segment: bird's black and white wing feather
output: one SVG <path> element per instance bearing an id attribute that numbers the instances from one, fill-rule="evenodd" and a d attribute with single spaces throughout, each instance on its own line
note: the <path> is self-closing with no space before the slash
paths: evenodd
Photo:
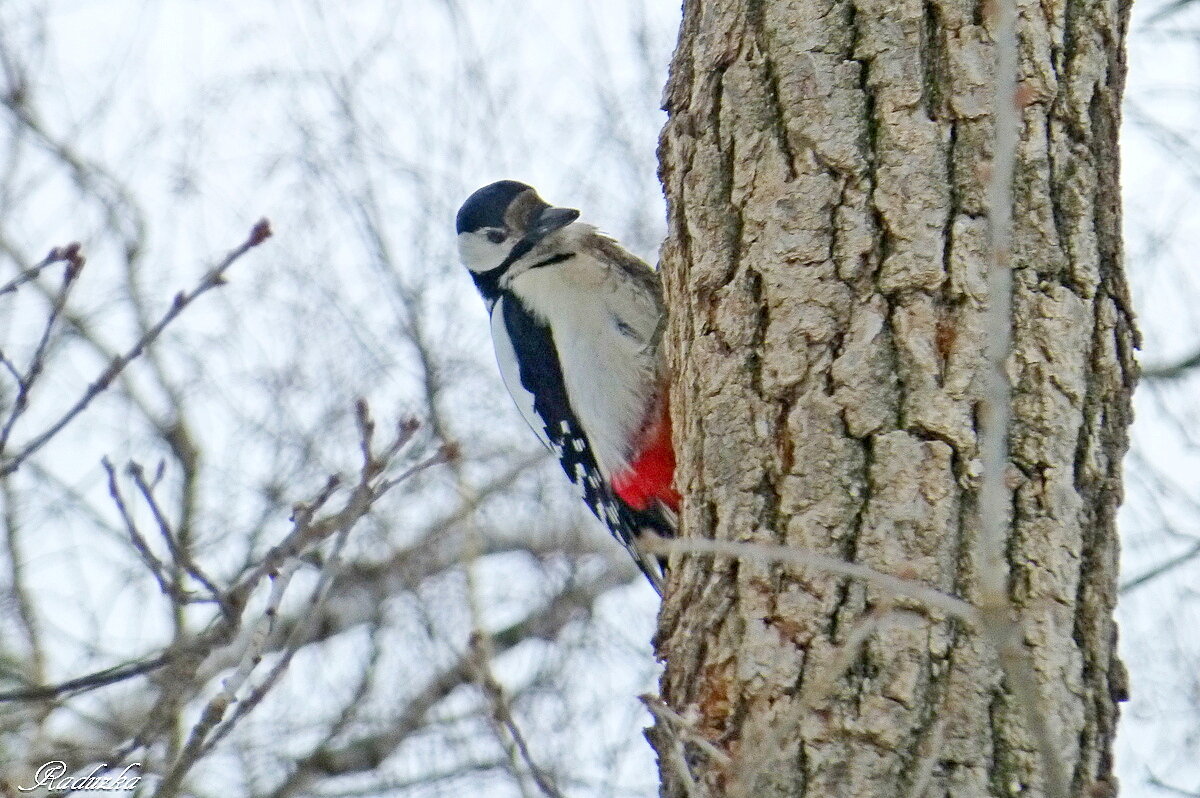
<path id="1" fill-rule="evenodd" d="M 550 327 L 511 294 L 498 297 L 491 311 L 492 335 L 501 376 L 519 411 L 539 439 L 557 456 L 564 471 L 591 510 L 614 534 L 627 549 L 658 591 L 662 592 L 662 576 L 659 562 L 636 548 L 636 538 L 646 529 L 669 537 L 672 530 L 670 521 L 659 517 L 660 511 L 636 511 L 613 493 L 597 463 L 594 449 L 567 396 L 564 378 Z M 525 355 L 520 358 L 516 355 L 518 349 Z"/>

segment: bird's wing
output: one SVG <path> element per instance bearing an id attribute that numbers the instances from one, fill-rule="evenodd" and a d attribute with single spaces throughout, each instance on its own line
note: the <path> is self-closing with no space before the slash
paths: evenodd
<path id="1" fill-rule="evenodd" d="M 648 532 L 667 537 L 673 536 L 674 526 L 660 508 L 634 509 L 614 493 L 602 476 L 584 431 L 568 401 L 550 329 L 511 296 L 501 296 L 495 304 L 492 315 L 493 340 L 502 377 L 520 412 L 540 440 L 556 454 L 564 471 L 577 488 L 588 507 L 630 552 L 657 590 L 662 591 L 661 565 L 637 548 L 637 540 Z M 529 356 L 518 360 L 516 352 L 518 346 Z"/>

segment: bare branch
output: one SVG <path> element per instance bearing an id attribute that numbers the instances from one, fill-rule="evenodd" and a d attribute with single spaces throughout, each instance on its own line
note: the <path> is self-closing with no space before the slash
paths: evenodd
<path id="1" fill-rule="evenodd" d="M 833 694 L 837 681 L 859 655 L 861 646 L 890 621 L 902 622 L 906 618 L 911 621 L 923 622 L 923 618 L 914 613 L 896 608 L 891 597 L 887 597 L 867 613 L 856 620 L 851 632 L 835 651 L 830 659 L 822 664 L 813 678 L 806 678 L 802 690 L 802 704 L 811 709 L 819 706 Z"/>
<path id="2" fill-rule="evenodd" d="M 728 754 L 713 744 L 699 732 L 695 730 L 691 724 L 667 705 L 660 697 L 650 694 L 642 694 L 639 699 L 657 720 L 663 721 L 680 739 L 696 746 L 721 767 L 727 768 L 733 763 Z"/>
<path id="3" fill-rule="evenodd" d="M 79 242 L 72 242 L 64 246 L 52 248 L 43 260 L 34 265 L 23 270 L 14 278 L 0 287 L 0 296 L 16 291 L 20 286 L 35 279 L 47 268 L 57 263 L 64 262 L 68 263 L 68 270 L 77 273 L 81 270 L 86 261 L 81 252 L 81 246 Z"/>
<path id="4" fill-rule="evenodd" d="M 107 474 L 109 492 L 125 524 L 132 546 L 156 580 L 163 594 L 177 601 L 183 601 L 187 598 L 179 594 L 171 583 L 165 566 L 153 553 L 129 512 L 118 485 L 114 468 L 106 456 L 101 463 Z"/>
<path id="5" fill-rule="evenodd" d="M 65 261 L 69 264 L 64 271 L 61 283 L 51 300 L 51 308 L 44 321 L 40 335 L 25 372 L 21 375 L 8 357 L 4 358 L 5 366 L 15 377 L 18 389 L 7 419 L 0 431 L 0 453 L 5 450 L 13 428 L 28 406 L 30 393 L 43 372 L 51 338 L 84 262 L 84 258 L 79 253 L 77 243 L 68 247 L 69 254 L 60 253 L 57 249 L 51 252 L 48 259 L 57 255 L 56 261 Z"/>
<path id="6" fill-rule="evenodd" d="M 310 599 L 308 608 L 303 617 L 303 622 L 292 626 L 284 645 L 282 655 L 262 681 L 246 697 L 239 701 L 233 714 L 222 722 L 204 742 L 197 755 L 197 759 L 211 751 L 216 744 L 227 735 L 241 719 L 259 705 L 268 692 L 275 686 L 301 647 L 311 640 L 324 605 L 330 593 L 330 589 L 340 571 L 342 552 L 349 536 L 350 528 L 339 530 L 331 556 L 321 565 L 321 575 Z M 265 636 L 247 659 L 257 664 L 267 649 Z M 277 604 L 268 614 L 273 628 L 277 628 L 278 608 Z"/>
<path id="7" fill-rule="evenodd" d="M 1148 777 L 1147 782 L 1154 787 L 1161 789 L 1183 798 L 1200 798 L 1200 789 L 1196 790 L 1190 790 L 1175 786 L 1152 774 Z"/>
<path id="8" fill-rule="evenodd" d="M 1185 551 L 1146 571 L 1120 585 L 1119 590 L 1123 594 L 1134 590 L 1169 572 L 1177 567 L 1200 557 L 1200 542 L 1197 542 Z"/>
<path id="9" fill-rule="evenodd" d="M 946 722 L 945 717 L 936 717 L 921 743 L 923 750 L 913 772 L 913 776 L 906 794 L 906 798 L 925 798 L 934 770 L 942 756 L 943 751 Z"/>
<path id="10" fill-rule="evenodd" d="M 46 670 L 46 655 L 43 630 L 35 608 L 36 580 L 30 580 L 27 571 L 27 558 L 24 548 L 24 530 L 18 516 L 20 511 L 12 479 L 0 479 L 0 497 L 3 501 L 3 520 L 9 569 L 8 578 L 9 599 L 15 606 L 17 618 L 29 648 L 29 667 L 20 669 L 28 673 L 33 680 L 42 681 Z"/>
<path id="11" fill-rule="evenodd" d="M 323 746 L 296 762 L 286 782 L 274 792 L 273 796 L 290 796 L 315 776 L 332 776 L 364 772 L 378 768 L 389 755 L 418 729 L 432 709 L 458 687 L 471 682 L 473 674 L 472 653 L 466 652 L 458 660 L 430 679 L 410 696 L 403 708 L 383 731 L 358 736 L 333 747 Z M 620 568 L 611 568 L 583 583 L 568 586 L 545 605 L 536 609 L 516 623 L 488 636 L 494 655 L 505 652 L 530 639 L 552 640 L 583 613 L 589 611 L 597 598 L 617 586 L 628 583 L 633 577 L 634 570 L 623 563 Z"/>
<path id="12" fill-rule="evenodd" d="M 507 698 L 502 687 L 496 679 L 490 668 L 488 647 L 483 634 L 477 632 L 472 634 L 468 647 L 475 678 L 488 700 L 492 719 L 512 743 L 538 789 L 548 798 L 564 798 L 549 775 L 534 760 L 527 742 L 510 710 Z"/>
<path id="13" fill-rule="evenodd" d="M 667 555 L 675 553 L 709 554 L 734 558 L 783 563 L 859 579 L 882 588 L 895 595 L 910 598 L 973 625 L 979 622 L 978 609 L 959 598 L 926 586 L 916 581 L 880 572 L 862 564 L 852 563 L 799 547 L 691 538 L 664 539 L 652 537 L 638 543 L 640 547 L 653 554 Z"/>
<path id="14" fill-rule="evenodd" d="M 271 234 L 269 222 L 263 218 L 252 229 L 247 240 L 233 250 L 204 276 L 196 287 L 189 292 L 181 292 L 175 296 L 171 306 L 161 318 L 125 353 L 116 357 L 88 388 L 76 403 L 42 433 L 31 440 L 18 452 L 0 465 L 0 476 L 14 473 L 23 462 L 40 449 L 81 413 L 101 393 L 113 382 L 131 362 L 137 359 L 161 334 L 166 327 L 195 300 L 208 291 L 225 283 L 224 273 L 246 253 L 266 240 Z"/>
<path id="15" fill-rule="evenodd" d="M 24 688 L 0 693 L 0 703 L 6 702 L 50 699 L 83 692 L 117 683 L 133 677 L 149 673 L 169 663 L 177 652 L 169 650 L 137 661 L 121 664 L 53 685 Z"/>
<path id="16" fill-rule="evenodd" d="M 668 735 L 670 743 L 666 753 L 667 758 L 665 764 L 676 777 L 682 786 L 686 798 L 708 798 L 707 792 L 693 774 L 684 745 L 684 734 L 688 726 L 685 720 L 675 713 L 659 698 L 649 695 L 644 695 L 640 697 L 657 722 L 655 732 Z M 720 755 L 713 760 L 723 767 L 727 767 L 728 758 L 700 735 L 696 733 L 689 742 L 699 743 L 706 752 L 714 752 Z"/>
<path id="17" fill-rule="evenodd" d="M 265 555 L 261 563 L 223 593 L 230 610 L 201 634 L 175 644 L 159 654 L 53 685 L 26 688 L 0 693 L 0 702 L 53 698 L 106 686 L 171 665 L 182 667 L 194 674 L 197 666 L 215 647 L 230 642 L 240 624 L 240 610 L 262 578 L 274 574 L 273 589 L 265 616 L 269 633 L 287 579 L 279 579 L 280 570 L 290 563 L 293 570 L 300 564 L 299 558 L 309 545 L 323 540 L 333 533 L 346 532 L 369 511 L 374 502 L 398 483 L 399 479 L 380 480 L 375 484 L 364 482 L 357 486 L 340 510 L 326 517 L 316 518 L 316 514 L 332 497 L 341 481 L 332 476 L 312 501 L 298 504 L 293 517 L 293 532 Z M 133 546 L 152 571 L 166 567 L 151 554 L 144 538 L 133 523 L 121 497 L 118 506 L 130 534 L 141 541 Z M 411 437 L 416 428 L 410 420 L 398 424 L 396 436 L 385 449 L 393 457 Z M 210 729 L 221 720 L 229 703 L 214 699 L 205 710 L 200 724 Z M 250 662 L 250 669 L 259 662 L 267 640 L 264 636 L 259 643 L 248 647 L 242 662 Z M 444 461 L 443 452 L 438 452 L 405 471 L 408 476 Z M 292 634 L 302 641 L 305 636 L 293 628 Z M 170 585 L 163 590 L 174 597 Z M 328 594 L 326 580 L 321 596 Z M 105 464 L 111 476 L 111 464 Z M 380 460 L 385 469 L 389 462 Z"/>
<path id="18" fill-rule="evenodd" d="M 324 600 L 339 563 L 340 550 L 352 528 L 384 494 L 403 479 L 445 460 L 441 451 L 390 480 L 380 479 L 394 457 L 411 439 L 417 427 L 414 422 L 400 422 L 395 435 L 380 455 L 372 445 L 374 426 L 365 400 L 356 401 L 355 414 L 363 460 L 359 481 L 339 511 L 318 519 L 315 514 L 331 499 L 340 481 L 332 476 L 313 501 L 296 505 L 292 516 L 293 531 L 263 556 L 258 565 L 223 594 L 231 611 L 217 628 L 223 627 L 219 639 L 211 629 L 208 637 L 227 641 L 237 629 L 243 608 L 263 577 L 270 577 L 271 589 L 265 609 L 250 631 L 250 642 L 232 673 L 224 680 L 221 690 L 206 703 L 205 708 L 154 794 L 159 798 L 176 796 L 188 771 L 258 703 L 277 681 L 310 630 L 307 626 L 293 628 L 283 658 L 233 715 L 226 719 L 227 710 L 238 700 L 237 694 L 261 661 L 276 624 L 280 605 L 292 577 L 303 563 L 302 554 L 336 533 L 338 537 L 332 556 L 327 559 L 312 600 L 314 605 L 310 618 L 319 617 L 318 607 Z"/>
<path id="19" fill-rule="evenodd" d="M 179 542 L 154 494 L 152 486 L 147 483 L 142 466 L 132 460 L 127 467 L 127 471 L 133 479 L 143 498 L 153 515 L 162 537 L 177 566 L 184 570 L 208 590 L 213 599 L 222 605 L 223 611 L 231 613 L 220 591 L 215 584 L 196 564 L 186 547 Z"/>
<path id="20" fill-rule="evenodd" d="M 1187 376 L 1200 365 L 1200 348 L 1191 354 L 1171 363 L 1143 365 L 1139 374 L 1144 380 L 1171 381 Z"/>

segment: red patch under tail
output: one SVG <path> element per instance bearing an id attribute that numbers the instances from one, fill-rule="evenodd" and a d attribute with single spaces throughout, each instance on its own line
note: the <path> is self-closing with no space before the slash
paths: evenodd
<path id="1" fill-rule="evenodd" d="M 615 493 L 634 510 L 647 510 L 655 500 L 660 501 L 678 514 L 681 496 L 673 487 L 675 460 L 672 443 L 671 417 L 664 397 L 659 417 L 645 429 L 642 438 L 642 445 L 633 458 L 627 469 L 612 478 L 612 487 Z"/>

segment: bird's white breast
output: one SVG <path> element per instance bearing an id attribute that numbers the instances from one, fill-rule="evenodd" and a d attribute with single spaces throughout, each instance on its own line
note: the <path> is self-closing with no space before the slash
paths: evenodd
<path id="1" fill-rule="evenodd" d="M 644 424 L 657 397 L 657 333 L 661 312 L 656 300 L 620 275 L 617 268 L 580 253 L 571 259 L 548 266 L 529 269 L 515 276 L 509 287 L 525 306 L 550 328 L 573 409 L 595 453 L 598 466 L 607 478 L 620 471 L 629 461 L 633 441 Z"/>

